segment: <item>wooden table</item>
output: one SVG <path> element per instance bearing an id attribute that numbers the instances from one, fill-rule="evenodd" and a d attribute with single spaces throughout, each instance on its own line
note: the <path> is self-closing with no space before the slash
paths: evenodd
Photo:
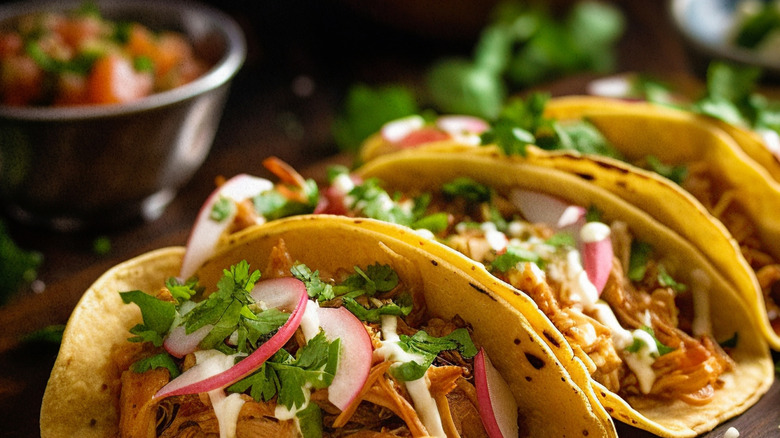
<path id="1" fill-rule="evenodd" d="M 20 246 L 41 252 L 46 257 L 38 278 L 47 286 L 41 294 L 26 292 L 0 310 L 0 436 L 37 437 L 40 402 L 57 349 L 53 344 L 19 343 L 22 335 L 52 324 L 64 324 L 82 292 L 106 269 L 123 260 L 160 246 L 183 245 L 199 206 L 214 186 L 214 178 L 220 175 L 230 176 L 242 172 L 268 177 L 260 162 L 269 155 L 276 155 L 310 176 L 322 176 L 322 163 L 337 159 L 337 149 L 331 138 L 330 125 L 348 86 L 358 81 L 373 84 L 396 82 L 415 83 L 424 67 L 441 54 L 471 54 L 467 42 L 422 37 L 377 23 L 339 3 L 293 1 L 269 3 L 246 1 L 229 2 L 223 7 L 240 21 L 247 33 L 250 51 L 247 63 L 235 81 L 215 143 L 204 166 L 174 200 L 162 218 L 150 223 L 134 223 L 118 229 L 88 231 L 76 234 L 60 234 L 10 223 L 11 235 Z M 621 70 L 662 74 L 691 72 L 681 43 L 671 28 L 661 1 L 627 0 L 620 3 L 630 24 L 619 48 Z M 719 427 L 707 437 L 722 436 L 726 428 L 733 425 L 745 436 L 760 437 L 777 436 L 780 419 L 780 385 L 776 381 L 769 394 L 747 413 Z M 557 95 L 582 91 L 583 78 L 572 78 L 549 85 Z M 311 78 L 315 87 L 310 95 L 296 95 L 291 88 L 296 78 Z M 95 239 L 101 236 L 110 238 L 111 252 L 98 256 L 91 247 Z M 650 436 L 643 432 L 619 424 L 620 436 Z"/>

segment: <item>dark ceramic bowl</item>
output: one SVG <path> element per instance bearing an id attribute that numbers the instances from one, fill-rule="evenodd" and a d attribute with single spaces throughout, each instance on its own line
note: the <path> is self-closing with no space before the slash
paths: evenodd
<path id="1" fill-rule="evenodd" d="M 73 107 L 16 107 L 0 106 L 0 201 L 8 214 L 21 221 L 63 230 L 81 229 L 96 226 L 114 226 L 140 217 L 149 220 L 159 217 L 180 188 L 187 183 L 206 158 L 214 138 L 227 96 L 230 83 L 245 59 L 246 45 L 241 29 L 229 16 L 212 8 L 190 2 L 112 0 L 95 2 L 106 19 L 139 22 L 154 30 L 173 30 L 185 34 L 193 44 L 197 55 L 213 65 L 205 74 L 188 84 L 129 103 Z M 71 10 L 83 3 L 79 1 L 25 2 L 0 6 L 0 27 L 9 23 L 16 16 L 42 10 L 52 11 Z"/>

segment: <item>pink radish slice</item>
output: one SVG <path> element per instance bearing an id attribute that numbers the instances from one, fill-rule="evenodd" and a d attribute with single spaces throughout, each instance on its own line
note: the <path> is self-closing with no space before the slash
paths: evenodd
<path id="1" fill-rule="evenodd" d="M 210 257 L 223 233 L 232 222 L 233 216 L 218 222 L 210 218 L 214 205 L 223 197 L 239 202 L 273 188 L 273 184 L 268 180 L 240 173 L 227 181 L 211 193 L 201 208 L 199 212 L 188 239 L 186 252 L 183 259 L 179 277 L 186 280 Z"/>
<path id="2" fill-rule="evenodd" d="M 451 134 L 444 132 L 432 127 L 427 127 L 411 132 L 397 143 L 401 148 L 412 148 L 429 143 L 451 139 Z"/>
<path id="3" fill-rule="evenodd" d="M 370 372 L 373 350 L 370 338 L 362 322 L 344 307 L 335 308 L 318 308 L 318 314 L 320 325 L 329 341 L 341 339 L 341 349 L 338 366 L 333 380 L 328 389 L 328 400 L 343 411 L 347 409 L 361 390 Z"/>
<path id="4" fill-rule="evenodd" d="M 208 392 L 218 388 L 223 388 L 241 379 L 259 368 L 263 363 L 280 349 L 293 335 L 300 324 L 308 301 L 308 295 L 302 282 L 294 279 L 287 283 L 294 286 L 287 290 L 291 297 L 295 297 L 296 304 L 286 323 L 266 342 L 248 356 L 228 369 L 224 368 L 224 361 L 218 361 L 219 367 L 208 361 L 194 366 L 167 384 L 156 393 L 153 398 L 158 399 L 170 396 Z M 231 356 L 222 355 L 227 359 Z"/>
<path id="5" fill-rule="evenodd" d="M 383 139 L 391 143 L 397 143 L 411 133 L 424 127 L 425 123 L 424 119 L 417 115 L 412 115 L 403 118 L 391 121 L 383 125 L 380 131 L 380 133 Z"/>
<path id="6" fill-rule="evenodd" d="M 612 266 L 612 262 L 614 255 L 610 235 L 610 228 L 605 224 L 598 222 L 591 222 L 582 227 L 580 234 L 583 247 L 583 264 L 589 280 L 592 282 L 600 296 L 608 279 Z"/>
<path id="7" fill-rule="evenodd" d="M 304 283 L 297 279 L 292 277 L 284 277 L 265 280 L 256 283 L 250 294 L 255 301 L 264 303 L 266 308 L 275 308 L 283 310 L 292 310 L 298 305 L 299 295 L 302 294 L 308 296 Z"/>
<path id="8" fill-rule="evenodd" d="M 471 116 L 461 115 L 447 115 L 439 117 L 436 121 L 436 126 L 440 129 L 455 136 L 461 135 L 467 133 L 479 135 L 489 129 L 488 123 L 483 119 Z"/>
<path id="9" fill-rule="evenodd" d="M 483 425 L 491 438 L 502 438 L 517 437 L 519 433 L 517 422 L 518 416 L 518 410 L 516 402 L 508 385 L 500 374 L 493 366 L 483 349 L 482 348 L 474 358 L 474 367 L 475 385 L 477 393 L 478 408 Z"/>
<path id="10" fill-rule="evenodd" d="M 528 221 L 534 223 L 544 223 L 555 227 L 559 229 L 584 221 L 586 211 L 583 207 L 570 204 L 552 196 L 537 192 L 517 189 L 510 193 L 510 199 Z"/>
<path id="11" fill-rule="evenodd" d="M 206 325 L 191 333 L 187 334 L 184 325 L 179 325 L 170 332 L 164 341 L 163 345 L 167 352 L 176 357 L 180 358 L 195 351 L 200 342 L 206 337 L 213 327 L 212 325 Z"/>

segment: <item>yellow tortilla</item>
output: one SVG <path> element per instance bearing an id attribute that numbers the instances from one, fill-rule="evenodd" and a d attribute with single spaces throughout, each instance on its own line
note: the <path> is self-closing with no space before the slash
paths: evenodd
<path id="1" fill-rule="evenodd" d="M 462 271 L 463 264 L 456 254 L 427 252 L 428 245 L 438 245 L 397 226 L 367 220 L 325 216 L 301 216 L 250 228 L 231 236 L 219 252 L 196 273 L 206 287 L 213 287 L 225 268 L 244 259 L 254 268 L 265 269 L 272 248 L 282 237 L 291 256 L 312 268 L 333 271 L 337 268 L 350 269 L 378 262 L 392 265 L 404 282 L 422 284 L 429 312 L 448 319 L 457 314 L 472 326 L 474 341 L 485 348 L 494 365 L 509 383 L 520 409 L 522 436 L 616 436 L 614 425 L 602 406 L 589 403 L 593 394 L 582 373 L 573 373 L 568 370 L 585 370 L 571 354 L 562 362 L 536 331 L 537 325 L 515 307 L 508 305 L 495 291 L 497 282 L 486 277 L 475 279 Z M 110 359 L 111 351 L 128 338 L 127 330 L 141 320 L 138 308 L 122 304 L 118 292 L 128 290 L 156 291 L 167 278 L 177 273 L 184 250 L 177 247 L 159 250 L 118 265 L 102 276 L 84 295 L 68 323 L 61 349 L 44 396 L 41 414 L 41 433 L 42 437 L 103 437 L 116 435 L 118 424 L 117 406 L 119 370 L 114 368 Z M 558 342 L 562 337 L 551 332 L 551 337 Z M 539 317 L 532 309 L 530 319 Z"/>
<path id="2" fill-rule="evenodd" d="M 737 362 L 736 369 L 724 376 L 725 386 L 717 392 L 714 400 L 703 406 L 694 406 L 679 402 L 649 404 L 641 407 L 630 406 L 621 398 L 592 381 L 592 385 L 600 402 L 614 418 L 662 436 L 675 437 L 691 437 L 712 429 L 719 423 L 744 411 L 761 397 L 771 385 L 774 371 L 768 347 L 746 304 L 734 288 L 696 247 L 647 213 L 612 193 L 586 181 L 575 174 L 529 164 L 519 157 L 507 157 L 487 149 L 475 154 L 449 153 L 422 148 L 378 157 L 357 170 L 363 178 L 378 177 L 387 191 L 433 191 L 457 177 L 467 177 L 498 190 L 515 187 L 549 194 L 582 206 L 595 205 L 607 220 L 621 219 L 627 223 L 638 239 L 650 242 L 672 261 L 673 276 L 685 282 L 691 280 L 694 270 L 701 270 L 711 279 L 710 309 L 715 339 L 725 340 L 739 332 L 739 343 L 731 356 Z M 523 314 L 540 316 L 532 320 L 538 330 L 548 326 L 544 317 L 534 313 L 535 306 L 525 296 L 509 287 L 497 286 L 493 291 L 513 304 Z M 490 273 L 460 259 L 463 269 L 471 273 L 475 280 L 488 284 Z M 566 363 L 572 348 L 550 345 L 561 361 Z M 427 248 L 433 254 L 444 253 L 445 249 L 432 245 Z M 626 181 L 636 179 L 624 171 Z M 660 201 L 643 206 L 649 210 Z M 700 223 L 701 218 L 690 218 Z"/>
<path id="3" fill-rule="evenodd" d="M 780 183 L 774 180 L 766 169 L 755 162 L 722 130 L 695 114 L 642 102 L 631 102 L 602 98 L 573 96 L 550 100 L 544 115 L 560 120 L 589 120 L 629 161 L 653 154 L 666 164 L 685 164 L 698 161 L 706 162 L 711 172 L 719 176 L 714 191 L 721 193 L 732 192 L 731 202 L 739 205 L 749 219 L 764 247 L 776 260 L 780 260 Z M 773 349 L 780 350 L 780 335 L 771 326 L 761 290 L 752 269 L 740 252 L 734 253 L 735 243 L 718 236 L 717 228 L 721 227 L 717 220 L 687 220 L 685 202 L 667 202 L 667 198 L 680 198 L 640 182 L 631 191 L 614 182 L 604 169 L 635 169 L 615 160 L 589 156 L 594 161 L 581 160 L 577 165 L 571 160 L 553 158 L 560 153 L 540 152 L 532 155 L 531 160 L 574 173 L 590 168 L 593 176 L 603 175 L 595 182 L 637 205 L 653 206 L 646 209 L 655 217 L 701 249 L 739 290 L 761 326 L 761 331 Z"/>

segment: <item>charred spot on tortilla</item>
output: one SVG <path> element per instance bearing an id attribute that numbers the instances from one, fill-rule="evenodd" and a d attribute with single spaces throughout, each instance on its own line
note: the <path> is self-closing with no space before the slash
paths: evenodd
<path id="1" fill-rule="evenodd" d="M 539 370 L 543 368 L 546 364 L 546 362 L 541 358 L 530 353 L 526 352 L 525 351 L 525 356 L 528 361 L 535 369 Z"/>
<path id="2" fill-rule="evenodd" d="M 560 348 L 560 344 L 556 338 L 550 333 L 546 330 L 545 331 L 544 329 L 543 334 L 548 341 L 557 348 Z"/>
<path id="3" fill-rule="evenodd" d="M 592 161 L 598 166 L 605 169 L 619 172 L 623 174 L 631 174 L 631 170 L 626 166 L 617 166 L 613 164 L 594 158 Z"/>
<path id="4" fill-rule="evenodd" d="M 532 377 L 528 376 L 525 376 L 525 380 L 529 382 L 533 381 L 532 380 Z"/>
<path id="5" fill-rule="evenodd" d="M 519 338 L 515 338 L 514 340 L 514 344 L 517 345 L 518 345 L 522 342 L 521 341 Z"/>
<path id="6" fill-rule="evenodd" d="M 438 262 L 435 260 L 431 260 L 431 264 L 434 266 L 438 266 Z"/>
<path id="7" fill-rule="evenodd" d="M 497 301 L 496 298 L 491 295 L 488 291 L 473 283 L 469 282 L 469 284 L 472 288 L 478 292 L 487 296 L 493 301 Z"/>
<path id="8" fill-rule="evenodd" d="M 577 174 L 575 175 L 584 180 L 589 181 L 595 180 L 595 176 L 591 174 L 587 173 L 575 173 Z"/>
<path id="9" fill-rule="evenodd" d="M 589 431 L 586 429 L 582 431 L 582 435 L 585 436 L 589 436 Z"/>

